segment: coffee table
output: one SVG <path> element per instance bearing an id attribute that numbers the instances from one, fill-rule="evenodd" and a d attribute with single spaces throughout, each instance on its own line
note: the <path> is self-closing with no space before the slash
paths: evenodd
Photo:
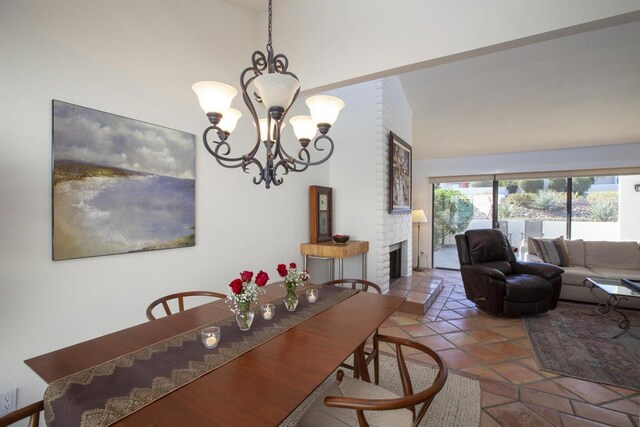
<path id="1" fill-rule="evenodd" d="M 640 293 L 628 286 L 619 279 L 613 279 L 593 278 L 587 277 L 584 283 L 586 286 L 590 286 L 590 292 L 601 301 L 596 308 L 596 313 L 606 318 L 617 322 L 622 331 L 613 337 L 615 339 L 627 332 L 631 326 L 629 319 L 622 311 L 618 310 L 618 306 L 621 301 L 631 298 L 640 298 Z M 597 288 L 600 292 L 594 292 Z"/>

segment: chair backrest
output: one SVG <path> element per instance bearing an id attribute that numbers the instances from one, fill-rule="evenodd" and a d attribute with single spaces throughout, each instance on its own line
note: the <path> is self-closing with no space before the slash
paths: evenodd
<path id="1" fill-rule="evenodd" d="M 498 221 L 498 228 L 504 235 L 508 237 L 509 233 L 508 228 L 508 222 L 506 221 Z"/>
<path id="2" fill-rule="evenodd" d="M 540 220 L 525 220 L 524 232 L 524 236 L 525 242 L 528 237 L 543 237 L 543 222 Z"/>
<path id="3" fill-rule="evenodd" d="M 331 286 L 338 285 L 351 284 L 351 288 L 360 290 L 368 292 L 369 288 L 374 289 L 377 293 L 382 294 L 380 286 L 372 282 L 362 279 L 338 279 L 336 280 L 330 281 L 322 284 L 322 286 Z"/>
<path id="4" fill-rule="evenodd" d="M 461 266 L 468 265 L 478 265 L 487 264 L 492 267 L 498 269 L 504 273 L 509 274 L 511 270 L 511 263 L 516 261 L 515 257 L 507 238 L 500 230 L 490 229 L 480 229 L 476 230 L 468 230 L 464 234 L 455 236 L 460 264 Z"/>
<path id="5" fill-rule="evenodd" d="M 29 417 L 29 427 L 38 427 L 39 423 L 40 412 L 44 410 L 43 401 L 39 401 L 28 406 L 24 407 L 0 417 L 0 427 L 5 427 L 27 418 Z"/>
<path id="6" fill-rule="evenodd" d="M 226 295 L 221 293 L 205 291 L 190 291 L 188 292 L 177 293 L 165 296 L 154 301 L 147 307 L 146 314 L 148 320 L 156 320 L 156 318 L 152 312 L 155 307 L 161 304 L 162 305 L 167 316 L 173 314 L 169 306 L 168 301 L 176 299 L 178 300 L 178 307 L 180 312 L 184 311 L 184 297 L 192 297 L 199 296 L 210 297 L 218 299 L 222 299 L 226 298 Z"/>
<path id="7" fill-rule="evenodd" d="M 363 411 L 378 411 L 402 409 L 409 409 L 413 414 L 413 425 L 418 426 L 436 395 L 441 391 L 448 377 L 448 369 L 442 358 L 432 349 L 415 341 L 404 338 L 382 335 L 378 335 L 379 342 L 385 342 L 395 347 L 396 356 L 398 364 L 399 374 L 403 390 L 403 397 L 385 400 L 377 399 L 376 400 L 345 397 L 325 397 L 325 406 L 355 409 L 357 414 L 360 425 L 367 425 Z M 438 367 L 438 372 L 431 386 L 419 392 L 414 392 L 412 383 L 403 352 L 405 346 L 428 355 L 435 361 Z M 416 407 L 422 404 L 418 412 Z"/>

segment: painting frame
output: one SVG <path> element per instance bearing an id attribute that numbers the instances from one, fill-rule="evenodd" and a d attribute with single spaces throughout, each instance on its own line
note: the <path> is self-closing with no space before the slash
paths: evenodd
<path id="1" fill-rule="evenodd" d="M 57 261 L 196 246 L 196 138 L 194 134 L 63 101 L 52 99 L 51 184 L 52 261 Z"/>
<path id="2" fill-rule="evenodd" d="M 389 133 L 389 181 L 388 185 L 389 197 L 389 213 L 394 214 L 398 213 L 403 214 L 407 214 L 411 213 L 412 205 L 412 147 L 398 136 L 392 132 Z"/>
<path id="3" fill-rule="evenodd" d="M 333 189 L 330 187 L 316 186 L 309 186 L 309 210 L 310 220 L 309 224 L 310 234 L 310 243 L 320 243 L 332 240 L 333 218 Z"/>

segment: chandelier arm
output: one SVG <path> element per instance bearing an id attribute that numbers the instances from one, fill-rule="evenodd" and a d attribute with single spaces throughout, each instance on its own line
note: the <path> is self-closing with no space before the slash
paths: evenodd
<path id="1" fill-rule="evenodd" d="M 257 76 L 261 74 L 259 69 L 255 67 L 247 67 L 241 74 L 240 80 L 243 99 L 253 119 L 256 129 L 256 141 L 253 148 L 245 155 L 248 157 L 254 157 L 260 146 L 260 131 L 259 122 L 256 110 L 247 91 L 248 86 L 250 85 Z M 254 76 L 250 77 L 245 81 L 248 72 L 254 72 Z M 259 51 L 254 52 L 254 57 L 258 52 L 264 59 L 264 55 Z"/>
<path id="2" fill-rule="evenodd" d="M 236 165 L 228 165 L 221 162 L 235 162 L 242 161 L 244 157 L 238 157 L 234 158 L 226 157 L 230 152 L 230 146 L 227 140 L 227 136 L 220 128 L 215 125 L 206 128 L 203 134 L 203 143 L 208 152 L 224 167 L 233 168 L 240 166 L 240 164 Z M 213 141 L 209 142 L 207 138 L 208 134 L 215 129 L 221 141 Z M 215 148 L 211 148 L 210 144 L 215 144 Z M 224 152 L 219 152 L 223 149 L 227 150 Z"/>
<path id="3" fill-rule="evenodd" d="M 313 144 L 317 151 L 325 151 L 325 149 L 318 146 L 319 141 L 325 139 L 330 142 L 330 148 L 328 153 L 325 157 L 320 160 L 314 162 L 308 161 L 304 161 L 300 156 L 304 149 L 308 155 L 308 151 L 306 148 L 302 148 L 299 152 L 299 157 L 302 160 L 297 160 L 293 158 L 282 148 L 282 150 L 286 157 L 290 158 L 293 162 L 302 166 L 313 166 L 321 164 L 328 160 L 331 156 L 334 150 L 334 143 L 332 139 L 327 135 L 318 135 L 314 140 Z"/>
<path id="4" fill-rule="evenodd" d="M 259 173 L 258 175 L 253 177 L 253 183 L 257 185 L 261 184 L 264 180 L 265 176 L 264 172 L 264 168 L 261 163 L 254 158 L 250 158 L 252 159 L 246 159 L 246 160 L 242 165 L 242 169 L 245 173 L 249 173 L 248 167 L 252 164 L 256 165 L 258 167 Z"/>

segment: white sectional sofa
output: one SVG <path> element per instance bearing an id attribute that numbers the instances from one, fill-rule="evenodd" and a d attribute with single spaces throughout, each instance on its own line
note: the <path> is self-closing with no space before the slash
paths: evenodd
<path id="1" fill-rule="evenodd" d="M 613 279 L 630 278 L 640 280 L 640 245 L 636 242 L 585 241 L 580 240 L 565 240 L 566 245 L 571 259 L 572 266 L 562 266 L 565 271 L 562 275 L 562 287 L 559 299 L 588 302 L 601 302 L 598 298 L 593 295 L 589 287 L 585 286 L 584 282 L 587 277 L 595 277 Z M 627 301 L 623 301 L 619 306 L 640 309 L 640 298 L 631 298 Z M 535 253 L 535 246 L 530 243 L 527 259 L 531 261 L 542 261 Z"/>

